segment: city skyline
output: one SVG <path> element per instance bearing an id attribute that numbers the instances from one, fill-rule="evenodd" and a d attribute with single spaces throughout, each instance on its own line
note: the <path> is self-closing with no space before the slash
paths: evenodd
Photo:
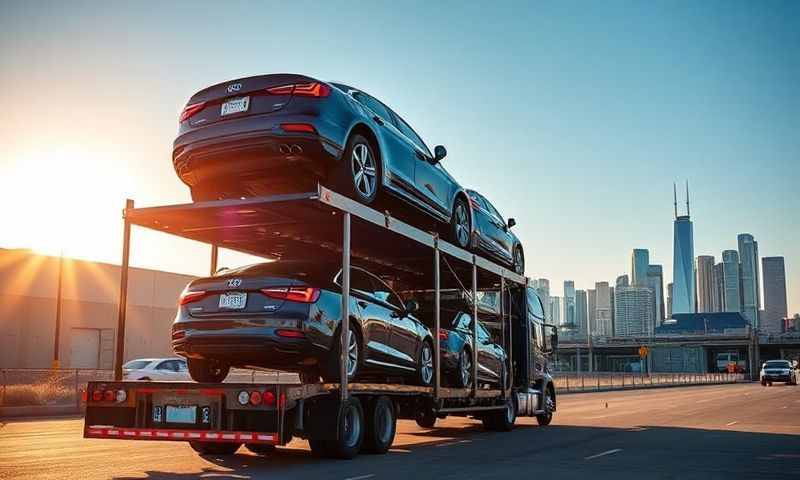
<path id="1" fill-rule="evenodd" d="M 765 9 L 754 3 L 688 2 L 673 6 L 608 2 L 581 5 L 518 2 L 491 10 L 493 22 L 484 22 L 489 8 L 484 5 L 407 4 L 402 7 L 377 4 L 354 10 L 323 3 L 310 11 L 301 4 L 275 4 L 266 13 L 235 1 L 226 5 L 226 13 L 241 22 L 219 24 L 214 3 L 162 4 L 155 20 L 150 7 L 132 2 L 118 5 L 115 15 L 86 3 L 55 3 L 45 10 L 20 1 L 9 5 L 0 18 L 0 60 L 4 74 L 0 96 L 8 114 L 0 121 L 1 204 L 25 207 L 2 209 L 0 245 L 113 263 L 121 261 L 121 210 L 127 197 L 140 206 L 189 202 L 189 191 L 175 176 L 170 155 L 181 109 L 192 94 L 209 85 L 253 74 L 295 72 L 353 85 L 381 99 L 406 119 L 429 146 L 444 144 L 449 152 L 442 164 L 462 185 L 480 190 L 504 216 L 516 218 L 514 230 L 525 248 L 528 277 L 549 277 L 558 291 L 566 278 L 587 289 L 600 279 L 612 282 L 627 266 L 631 249 L 647 246 L 653 263 L 664 265 L 664 282 L 672 280 L 672 229 L 668 199 L 672 180 L 691 182 L 695 253 L 714 254 L 735 246 L 736 234 L 749 231 L 758 238 L 760 256 L 785 256 L 790 313 L 800 310 L 800 226 L 791 221 L 800 209 L 797 181 L 800 176 L 800 95 L 800 60 L 791 46 L 800 43 L 797 21 L 800 5 L 787 3 Z M 136 228 L 131 265 L 197 275 L 208 273 L 209 248 Z M 221 267 L 252 261 L 222 250 Z M 330 36 L 330 25 L 352 23 L 362 27 Z M 397 58 L 419 60 L 419 69 L 398 69 Z M 202 31 L 186 31 L 186 18 L 192 18 Z M 19 86 L 49 95 L 19 95 Z M 302 35 L 297 24 L 280 18 L 304 18 Z M 233 52 L 219 36 L 240 44 Z M 503 72 L 501 88 L 486 88 L 497 83 L 497 72 Z M 71 98 L 77 103 L 52 102 L 52 98 Z M 481 101 L 464 100 L 480 91 Z M 73 105 L 81 105 L 80 122 Z"/>

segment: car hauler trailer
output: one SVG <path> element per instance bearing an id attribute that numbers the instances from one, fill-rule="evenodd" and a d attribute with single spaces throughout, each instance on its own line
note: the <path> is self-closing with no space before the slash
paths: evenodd
<path id="1" fill-rule="evenodd" d="M 361 450 L 384 454 L 391 447 L 398 418 L 414 419 L 422 426 L 433 426 L 437 418 L 454 415 L 479 417 L 488 429 L 503 431 L 512 429 L 517 416 L 535 416 L 541 426 L 549 424 L 556 406 L 554 385 L 547 369 L 547 354 L 554 349 L 558 338 L 545 332 L 550 326 L 532 311 L 541 310 L 539 300 L 527 286 L 528 280 L 512 271 L 466 251 L 384 213 L 379 212 L 319 185 L 316 192 L 203 202 L 135 209 L 130 199 L 124 211 L 124 233 L 115 375 L 114 381 L 88 383 L 84 438 L 188 441 L 198 453 L 233 453 L 243 444 L 256 453 L 263 453 L 296 437 L 307 438 L 314 454 L 350 459 Z M 495 319 L 485 324 L 494 329 L 508 355 L 507 376 L 499 387 L 478 384 L 478 348 L 472 348 L 472 383 L 470 388 L 447 388 L 442 383 L 440 342 L 434 341 L 434 381 L 431 387 L 400 384 L 347 382 L 345 349 L 340 349 L 340 383 L 285 384 L 281 383 L 178 383 L 121 381 L 131 225 L 140 226 L 212 245 L 212 274 L 216 269 L 217 249 L 221 247 L 266 258 L 297 258 L 342 259 L 341 341 L 349 336 L 350 259 L 376 274 L 390 276 L 434 295 L 433 336 L 435 341 L 440 330 L 441 290 L 463 289 L 470 300 L 473 319 L 479 318 L 479 291 L 494 298 Z M 473 345 L 478 345 L 476 322 L 471 322 Z M 442 264 L 453 274 L 442 276 Z"/>

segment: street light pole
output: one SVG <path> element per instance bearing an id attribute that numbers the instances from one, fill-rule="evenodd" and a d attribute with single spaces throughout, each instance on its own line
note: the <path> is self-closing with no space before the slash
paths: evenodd
<path id="1" fill-rule="evenodd" d="M 62 290 L 63 268 L 63 249 L 60 253 L 59 260 L 57 286 L 55 322 L 53 357 L 51 368 L 56 369 L 60 369 L 60 350 L 59 346 L 60 342 L 60 331 L 62 311 L 61 307 L 62 303 Z"/>

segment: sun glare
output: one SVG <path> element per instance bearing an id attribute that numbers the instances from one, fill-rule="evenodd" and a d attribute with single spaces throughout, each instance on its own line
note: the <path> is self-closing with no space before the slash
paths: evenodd
<path id="1" fill-rule="evenodd" d="M 4 168 L 3 183 L 0 200 L 10 208 L 4 208 L 4 225 L 14 225 L 13 229 L 3 229 L 0 244 L 32 249 L 40 253 L 55 255 L 61 254 L 87 258 L 96 257 L 98 252 L 109 248 L 102 242 L 114 241 L 115 247 L 119 242 L 121 199 L 128 184 L 124 171 L 112 168 L 110 164 L 113 160 L 87 148 L 62 146 L 34 151 L 27 151 L 13 157 L 10 167 Z"/>

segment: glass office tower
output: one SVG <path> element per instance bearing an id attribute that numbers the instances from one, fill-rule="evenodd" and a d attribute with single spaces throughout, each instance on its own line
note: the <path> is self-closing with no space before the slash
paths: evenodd
<path id="1" fill-rule="evenodd" d="M 679 216 L 677 212 L 677 198 L 675 194 L 674 246 L 673 247 L 673 282 L 671 314 L 680 313 L 695 313 L 695 282 L 693 236 L 693 225 L 690 219 L 689 209 L 688 182 L 687 185 L 687 214 Z"/>

